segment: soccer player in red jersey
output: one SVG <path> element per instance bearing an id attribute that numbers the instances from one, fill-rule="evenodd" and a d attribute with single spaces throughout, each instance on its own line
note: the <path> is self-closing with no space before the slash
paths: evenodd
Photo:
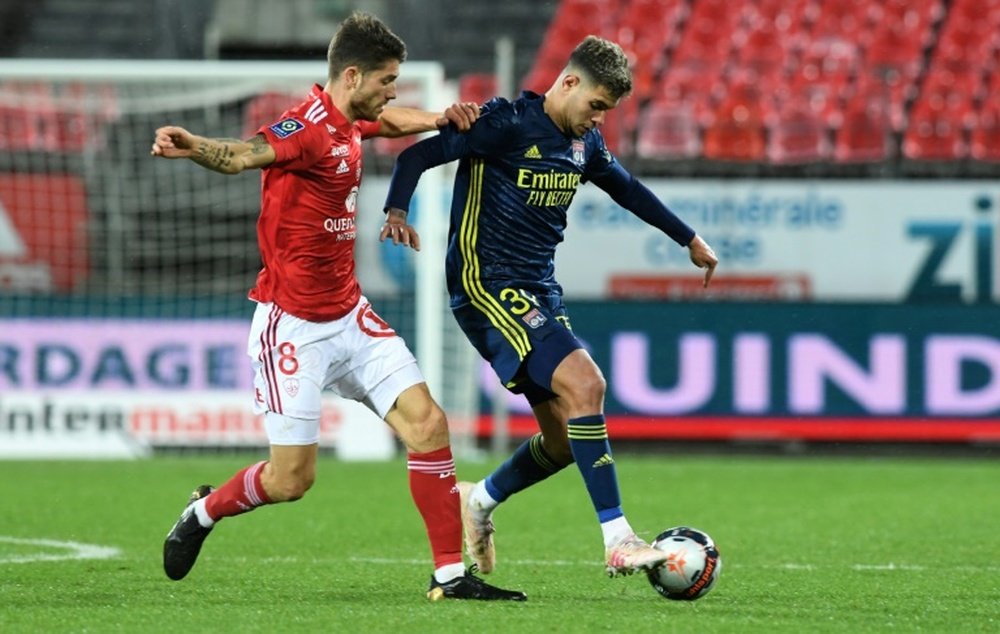
<path id="1" fill-rule="evenodd" d="M 262 170 L 262 205 L 256 230 L 263 266 L 249 295 L 257 304 L 247 347 L 255 369 L 255 408 L 263 417 L 271 447 L 269 459 L 246 467 L 218 488 L 199 486 L 164 543 L 164 570 L 170 579 L 181 580 L 194 565 L 203 542 L 216 522 L 264 505 L 300 499 L 313 484 L 318 450 L 321 391 L 327 389 L 365 404 L 391 425 L 407 448 L 410 491 L 427 529 L 435 566 L 427 596 L 431 599 L 525 600 L 525 594 L 488 585 L 463 567 L 459 497 L 445 414 L 434 401 L 410 350 L 366 300 L 356 279 L 354 256 L 356 203 L 362 170 L 361 140 L 373 136 L 398 136 L 426 131 L 452 123 L 467 130 L 479 113 L 475 104 L 454 104 L 442 114 L 386 106 L 396 95 L 395 81 L 406 55 L 405 44 L 376 17 L 357 12 L 342 23 L 329 47 L 329 77 L 325 86 L 315 85 L 306 99 L 248 140 L 202 138 L 174 125 L 157 129 L 152 150 L 153 156 L 188 159 L 211 170 L 233 175 L 254 167 Z M 393 238 L 410 241 L 402 226 Z"/>

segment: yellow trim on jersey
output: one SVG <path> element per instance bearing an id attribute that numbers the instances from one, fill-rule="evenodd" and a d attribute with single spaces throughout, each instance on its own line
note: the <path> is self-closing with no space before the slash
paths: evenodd
<path id="1" fill-rule="evenodd" d="M 513 317 L 503 309 L 497 300 L 486 291 L 481 282 L 479 261 L 475 248 L 478 236 L 478 222 L 481 206 L 485 163 L 483 159 L 471 159 L 469 190 L 459 234 L 459 249 L 462 256 L 462 280 L 463 286 L 473 305 L 488 317 L 490 321 L 517 351 L 520 359 L 524 359 L 532 348 L 525 329 L 517 324 Z"/>

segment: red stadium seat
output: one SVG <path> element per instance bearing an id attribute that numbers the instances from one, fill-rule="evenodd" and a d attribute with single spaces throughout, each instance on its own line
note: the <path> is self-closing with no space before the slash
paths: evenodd
<path id="1" fill-rule="evenodd" d="M 522 82 L 524 88 L 537 91 L 547 90 L 556 73 L 561 70 L 573 48 L 586 36 L 590 34 L 613 37 L 617 19 L 617 13 L 607 11 L 601 0 L 562 0 L 559 5 L 546 31 L 532 68 Z"/>
<path id="2" fill-rule="evenodd" d="M 844 113 L 842 123 L 835 133 L 833 155 L 835 161 L 841 163 L 858 163 L 883 162 L 892 156 L 890 141 L 890 127 L 887 113 L 882 107 L 861 101 L 850 104 Z"/>
<path id="3" fill-rule="evenodd" d="M 987 87 L 983 80 L 981 69 L 977 68 L 966 69 L 961 71 L 954 71 L 944 68 L 938 68 L 932 64 L 926 76 L 921 89 L 922 94 L 940 93 L 945 94 L 955 94 L 963 96 L 971 101 L 979 99 L 983 94 Z"/>
<path id="4" fill-rule="evenodd" d="M 704 157 L 715 160 L 748 162 L 761 161 L 765 158 L 765 129 L 759 97 L 749 88 L 742 87 L 736 89 L 717 109 L 715 119 L 705 132 L 704 145 Z"/>
<path id="5" fill-rule="evenodd" d="M 902 153 L 906 158 L 916 160 L 951 161 L 964 159 L 968 153 L 968 148 L 963 127 L 959 121 L 951 117 L 946 110 L 925 110 L 915 114 L 911 120 L 903 138 Z"/>
<path id="6" fill-rule="evenodd" d="M 995 99 L 984 103 L 977 115 L 970 137 L 970 157 L 977 161 L 985 162 L 1000 163 L 1000 100 Z"/>
<path id="7" fill-rule="evenodd" d="M 697 157 L 701 152 L 700 130 L 691 105 L 685 102 L 665 101 L 652 102 L 646 107 L 637 130 L 636 151 L 638 157 L 656 159 L 689 159 Z"/>
<path id="8" fill-rule="evenodd" d="M 775 121 L 769 128 L 767 155 L 769 161 L 776 164 L 798 164 L 819 162 L 829 158 L 831 151 L 827 130 L 820 114 L 814 111 L 807 102 L 791 101 L 778 111 Z"/>
<path id="9" fill-rule="evenodd" d="M 617 30 L 616 40 L 629 57 L 633 72 L 633 98 L 644 100 L 650 97 L 655 90 L 654 81 L 666 62 L 666 50 L 674 45 L 679 37 L 677 24 L 684 6 L 680 0 L 631 0 L 621 17 Z"/>
<path id="10" fill-rule="evenodd" d="M 473 102 L 481 105 L 490 99 L 497 95 L 497 83 L 496 76 L 491 73 L 467 73 L 460 76 L 458 88 L 459 94 L 459 100 L 465 102 Z"/>

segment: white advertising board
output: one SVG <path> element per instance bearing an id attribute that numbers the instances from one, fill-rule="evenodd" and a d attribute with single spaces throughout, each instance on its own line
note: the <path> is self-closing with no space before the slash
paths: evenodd
<path id="1" fill-rule="evenodd" d="M 253 414 L 251 394 L 237 391 L 133 392 L 82 391 L 35 392 L 6 392 L 0 395 L 0 458 L 128 458 L 148 455 L 152 448 L 183 447 L 266 447 L 268 443 L 262 417 Z M 395 456 L 395 442 L 387 425 L 361 404 L 325 395 L 320 424 L 320 446 L 334 448 L 338 457 L 347 460 L 383 460 Z"/>
<path id="2" fill-rule="evenodd" d="M 687 259 L 687 251 L 613 202 L 608 195 L 593 185 L 581 185 L 570 208 L 566 240 L 558 249 L 556 274 L 568 297 L 594 299 L 629 296 L 752 298 L 810 300 L 897 302 L 907 300 L 982 302 L 997 298 L 997 209 L 1000 204 L 1000 184 L 989 181 L 697 180 L 643 179 L 645 184 L 714 247 L 721 261 L 710 293 L 701 292 L 698 273 Z M 358 235 L 378 235 L 387 180 L 370 179 L 362 190 L 366 217 Z M 381 273 L 398 266 L 398 255 L 374 248 L 363 238 L 358 246 L 363 258 L 381 259 Z M 363 278 L 372 293 L 393 278 L 393 274 Z M 450 203 L 450 190 L 443 205 Z"/>

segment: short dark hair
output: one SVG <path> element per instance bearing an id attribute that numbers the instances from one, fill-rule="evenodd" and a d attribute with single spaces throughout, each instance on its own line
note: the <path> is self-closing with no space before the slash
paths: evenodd
<path id="1" fill-rule="evenodd" d="M 619 45 L 607 39 L 591 35 L 585 38 L 572 52 L 569 59 L 568 67 L 579 72 L 592 82 L 606 89 L 612 97 L 619 99 L 632 91 L 632 75 L 627 57 Z"/>
<path id="2" fill-rule="evenodd" d="M 391 60 L 402 62 L 406 59 L 406 47 L 403 41 L 380 20 L 373 15 L 356 11 L 343 21 L 331 41 L 328 50 L 329 78 L 334 79 L 347 67 L 356 66 L 363 72 L 374 70 Z"/>

